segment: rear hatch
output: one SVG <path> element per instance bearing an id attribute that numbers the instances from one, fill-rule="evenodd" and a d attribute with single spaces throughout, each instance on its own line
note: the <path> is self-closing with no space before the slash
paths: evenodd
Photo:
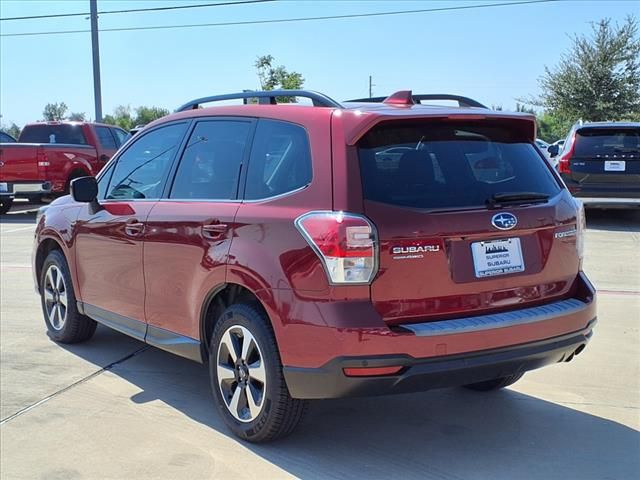
<path id="1" fill-rule="evenodd" d="M 566 147 L 567 153 L 562 155 L 560 163 L 566 165 L 561 171 L 570 179 L 582 185 L 596 188 L 601 187 L 606 190 L 637 191 L 640 186 L 640 126 L 587 126 L 577 129 L 571 144 Z"/>
<path id="2" fill-rule="evenodd" d="M 390 122 L 381 124 L 366 134 L 358 144 L 365 213 L 376 226 L 380 248 L 379 271 L 371 286 L 371 297 L 377 311 L 391 324 L 436 320 L 519 308 L 545 303 L 568 294 L 580 266 L 576 246 L 576 207 L 568 192 L 563 188 L 518 121 L 488 118 L 481 120 L 456 120 L 452 117 L 448 121 Z"/>

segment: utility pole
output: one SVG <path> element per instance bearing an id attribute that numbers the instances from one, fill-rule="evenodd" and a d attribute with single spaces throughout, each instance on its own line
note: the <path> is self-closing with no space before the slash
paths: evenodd
<path id="1" fill-rule="evenodd" d="M 373 76 L 369 75 L 369 98 L 371 98 L 373 97 L 372 92 L 372 87 L 375 86 L 372 82 L 372 77 Z"/>
<path id="2" fill-rule="evenodd" d="M 102 122 L 101 82 L 100 73 L 99 39 L 98 32 L 97 0 L 90 0 L 91 39 L 92 43 L 93 69 L 94 91 L 95 113 L 95 122 Z"/>

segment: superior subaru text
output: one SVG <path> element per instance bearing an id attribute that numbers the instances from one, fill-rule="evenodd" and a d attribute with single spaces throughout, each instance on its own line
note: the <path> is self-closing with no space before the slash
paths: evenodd
<path id="1" fill-rule="evenodd" d="M 96 177 L 75 178 L 70 193 L 41 211 L 35 235 L 33 267 L 48 333 L 57 342 L 71 343 L 90 339 L 99 322 L 149 344 L 208 365 L 216 407 L 231 430 L 243 440 L 266 442 L 290 433 L 302 418 L 307 400 L 405 392 L 464 385 L 479 392 L 509 386 L 529 370 L 572 359 L 586 347 L 596 320 L 595 292 L 582 270 L 584 216 L 581 209 L 535 144 L 534 116 L 492 111 L 470 99 L 448 95 L 414 95 L 404 90 L 387 98 L 339 103 L 317 92 L 277 91 L 234 94 L 197 99 L 150 125 L 126 143 Z M 308 106 L 275 104 L 280 97 L 301 97 L 313 103 Z M 201 108 L 203 103 L 242 98 L 247 104 Z M 460 107 L 423 106 L 422 100 L 453 100 Z"/>

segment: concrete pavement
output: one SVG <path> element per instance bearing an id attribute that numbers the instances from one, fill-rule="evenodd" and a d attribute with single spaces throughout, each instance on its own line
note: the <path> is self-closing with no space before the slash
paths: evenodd
<path id="1" fill-rule="evenodd" d="M 506 391 L 483 394 L 456 389 L 397 396 L 314 402 L 304 423 L 291 437 L 271 445 L 255 446 L 242 443 L 231 436 L 213 408 L 206 370 L 202 366 L 157 350 L 102 327 L 90 343 L 63 347 L 47 339 L 37 296 L 33 292 L 29 260 L 34 220 L 33 214 L 10 214 L 0 224 L 0 479 L 239 478 L 319 478 L 540 479 L 626 479 L 640 476 L 640 313 L 640 212 L 589 212 L 585 269 L 599 289 L 599 322 L 592 343 L 575 361 L 532 372 Z"/>

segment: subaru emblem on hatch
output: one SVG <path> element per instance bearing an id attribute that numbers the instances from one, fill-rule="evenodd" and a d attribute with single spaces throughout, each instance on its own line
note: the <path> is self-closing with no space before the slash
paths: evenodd
<path id="1" fill-rule="evenodd" d="M 493 216 L 491 221 L 492 225 L 498 229 L 503 230 L 509 230 L 515 227 L 517 223 L 517 219 L 516 216 L 510 213 L 500 213 Z"/>

